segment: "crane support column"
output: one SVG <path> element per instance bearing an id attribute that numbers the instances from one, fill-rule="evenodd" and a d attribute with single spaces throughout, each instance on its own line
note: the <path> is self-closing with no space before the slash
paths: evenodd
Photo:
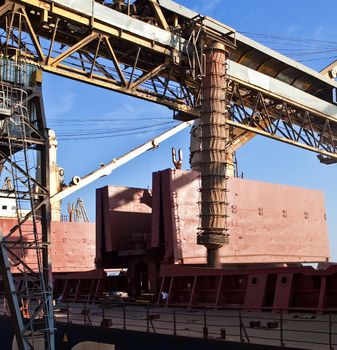
<path id="1" fill-rule="evenodd" d="M 204 245 L 207 249 L 207 262 L 210 267 L 218 268 L 220 265 L 219 250 L 224 244 L 228 243 L 227 210 L 227 181 L 228 177 L 226 159 L 226 147 L 229 137 L 229 125 L 225 123 L 228 116 L 228 107 L 226 101 L 226 88 L 227 84 L 226 71 L 226 67 L 227 53 L 223 44 L 215 43 L 206 53 L 206 70 L 202 85 L 202 96 L 203 100 L 201 118 L 201 161 L 200 165 L 201 181 L 201 186 L 200 190 L 201 196 L 200 214 L 201 222 L 201 231 L 198 236 L 198 244 Z"/>
<path id="2" fill-rule="evenodd" d="M 0 273 L 4 279 L 5 295 L 9 305 L 18 346 L 20 350 L 36 349 L 40 347 L 47 350 L 55 350 L 54 336 L 53 297 L 52 286 L 51 263 L 49 251 L 50 237 L 49 172 L 49 145 L 42 99 L 41 78 L 34 65 L 26 64 L 22 59 L 27 52 L 8 46 L 7 50 L 10 55 L 1 57 L 0 62 L 1 71 L 0 84 L 0 161 L 4 166 L 4 171 L 8 178 L 8 187 L 1 190 L 2 196 L 12 199 L 16 217 L 11 228 L 7 228 L 0 236 Z M 19 300 L 23 300 L 27 311 L 24 316 L 19 308 Z M 22 284 L 14 282 L 13 272 L 20 273 Z M 9 37 L 14 32 L 8 32 Z"/>

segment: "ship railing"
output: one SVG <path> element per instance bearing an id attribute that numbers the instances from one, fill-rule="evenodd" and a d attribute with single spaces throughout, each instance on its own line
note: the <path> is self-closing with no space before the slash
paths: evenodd
<path id="1" fill-rule="evenodd" d="M 337 309 L 321 310 L 317 314 L 317 309 L 313 310 L 308 309 L 304 312 L 298 309 L 288 310 L 279 309 L 271 311 L 270 308 L 265 310 L 255 309 L 246 310 L 234 306 L 216 310 L 210 307 L 200 308 L 185 308 L 180 306 L 161 306 L 150 304 L 119 302 L 113 302 L 97 304 L 88 303 L 58 302 L 55 306 L 55 313 L 56 321 L 94 326 L 161 334 L 214 339 L 221 341 L 262 344 L 283 348 L 332 350 L 337 348 Z M 4 298 L 0 296 L 0 315 L 9 315 Z"/>
<path id="2" fill-rule="evenodd" d="M 290 310 L 255 309 L 246 310 L 234 306 L 221 309 L 207 308 L 184 308 L 180 306 L 161 306 L 148 304 L 116 302 L 96 304 L 61 303 L 56 306 L 55 313 L 57 321 L 77 323 L 92 326 L 107 327 L 179 336 L 210 338 L 226 341 L 272 345 L 284 348 L 327 349 L 331 350 L 337 346 L 337 309 L 321 310 L 317 314 L 317 309 L 313 310 L 308 309 L 304 312 L 298 309 Z"/>

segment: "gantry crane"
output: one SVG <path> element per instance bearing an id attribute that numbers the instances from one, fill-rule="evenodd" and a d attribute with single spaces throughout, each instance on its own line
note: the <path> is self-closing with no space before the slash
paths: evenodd
<path id="1" fill-rule="evenodd" d="M 48 72 L 133 96 L 166 106 L 174 111 L 174 118 L 184 121 L 200 118 L 200 131 L 201 155 L 200 159 L 201 183 L 200 228 L 197 242 L 206 246 L 210 265 L 217 266 L 217 249 L 230 239 L 227 224 L 227 173 L 229 155 L 237 146 L 255 134 L 261 135 L 319 153 L 321 162 L 330 163 L 337 159 L 336 145 L 337 129 L 336 82 L 259 44 L 211 18 L 202 16 L 170 0 L 101 1 L 85 0 L 0 0 L 0 25 L 7 33 L 0 37 L 3 59 L 41 69 Z M 39 293 L 48 297 L 39 305 L 50 305 L 50 264 L 48 260 L 48 200 L 49 196 L 46 172 L 48 161 L 45 123 L 29 114 L 23 119 L 32 131 L 13 147 L 12 158 L 7 155 L 13 140 L 3 130 L 0 136 L 2 141 L 1 166 L 8 161 L 15 170 L 19 166 L 13 157 L 21 150 L 40 150 L 40 169 L 34 178 L 27 171 L 23 173 L 31 183 L 28 190 L 32 211 L 23 220 L 18 214 L 18 225 L 8 233 L 3 233 L 2 251 L 9 252 L 8 236 L 28 219 L 41 218 L 42 227 L 41 240 L 35 234 L 35 247 L 42 252 L 42 274 L 34 285 Z M 7 295 L 12 301 L 12 313 L 16 322 L 16 335 L 21 349 L 30 348 L 25 343 L 29 336 L 25 337 L 15 294 L 15 287 L 6 259 L 2 256 L 3 278 L 8 280 Z M 52 308 L 46 307 L 43 312 L 48 315 L 49 332 L 44 331 L 45 347 L 51 350 L 53 342 Z M 19 82 L 2 78 L 2 91 Z M 2 119 L 12 121 L 13 117 L 7 115 Z M 22 242 L 17 242 L 24 251 L 26 247 Z M 38 331 L 32 326 L 31 336 Z M 14 195 L 20 199 L 19 188 Z M 26 270 L 25 275 L 30 276 L 33 272 Z"/>

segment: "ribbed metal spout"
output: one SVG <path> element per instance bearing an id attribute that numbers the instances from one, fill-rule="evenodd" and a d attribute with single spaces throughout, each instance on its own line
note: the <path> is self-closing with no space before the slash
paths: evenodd
<path id="1" fill-rule="evenodd" d="M 218 249 L 228 242 L 227 211 L 227 180 L 226 147 L 229 137 L 229 127 L 226 123 L 227 113 L 226 93 L 227 87 L 226 67 L 227 53 L 222 44 L 216 44 L 206 52 L 206 69 L 205 76 L 203 80 L 202 93 L 203 98 L 201 120 L 201 160 L 200 164 L 201 182 L 201 203 L 200 207 L 201 231 L 198 236 L 198 244 L 204 245 L 208 251 L 208 265 L 212 267 L 220 267 L 220 262 Z"/>

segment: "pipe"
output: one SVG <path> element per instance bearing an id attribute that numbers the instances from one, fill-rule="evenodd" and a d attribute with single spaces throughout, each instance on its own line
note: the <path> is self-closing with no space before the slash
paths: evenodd
<path id="1" fill-rule="evenodd" d="M 216 268 L 221 268 L 219 249 L 207 249 L 207 263 L 209 267 Z"/>

